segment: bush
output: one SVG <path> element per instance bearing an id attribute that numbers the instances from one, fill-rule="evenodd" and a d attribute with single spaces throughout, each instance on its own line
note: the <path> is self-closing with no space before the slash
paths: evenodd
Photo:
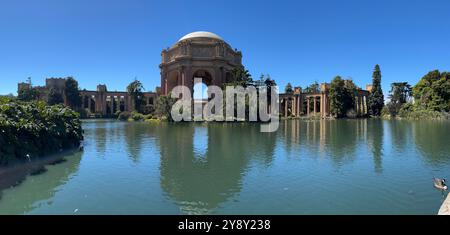
<path id="1" fill-rule="evenodd" d="M 131 115 L 131 113 L 127 111 L 123 111 L 125 112 L 121 112 L 118 116 L 118 120 L 124 121 L 128 121 L 126 120 L 130 119 Z"/>
<path id="2" fill-rule="evenodd" d="M 80 119 L 78 113 L 62 105 L 48 106 L 43 102 L 15 102 L 10 100 L 2 99 L 0 103 L 0 164 L 7 164 L 9 160 L 16 159 L 24 160 L 38 157 L 65 149 L 79 147 L 83 137 L 83 132 Z"/>
<path id="3" fill-rule="evenodd" d="M 139 121 L 144 120 L 144 115 L 135 111 L 134 110 L 131 114 L 131 118 L 135 121 Z"/>

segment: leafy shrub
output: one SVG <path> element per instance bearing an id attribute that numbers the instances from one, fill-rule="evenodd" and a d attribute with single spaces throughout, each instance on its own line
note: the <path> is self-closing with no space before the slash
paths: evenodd
<path id="1" fill-rule="evenodd" d="M 131 115 L 131 113 L 127 111 L 123 111 L 125 112 L 121 112 L 118 116 L 118 120 L 124 121 L 128 121 L 126 120 L 130 119 Z"/>
<path id="2" fill-rule="evenodd" d="M 134 110 L 131 114 L 131 118 L 135 121 L 139 121 L 144 120 L 144 115 L 135 111 Z"/>
<path id="3" fill-rule="evenodd" d="M 30 159 L 61 150 L 80 146 L 80 143 L 83 139 L 83 132 L 78 113 L 68 108 L 61 105 L 49 106 L 42 102 L 15 102 L 10 100 L 2 99 L 0 102 L 0 163 L 5 164 L 12 159 Z"/>

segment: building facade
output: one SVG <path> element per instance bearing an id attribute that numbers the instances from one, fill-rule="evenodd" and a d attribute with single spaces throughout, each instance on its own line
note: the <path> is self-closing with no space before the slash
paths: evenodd
<path id="1" fill-rule="evenodd" d="M 181 85 L 189 87 L 192 96 L 193 88 L 198 79 L 207 86 L 214 85 L 222 87 L 223 83 L 230 82 L 234 79 L 230 71 L 236 68 L 243 68 L 242 63 L 242 53 L 235 49 L 233 50 L 229 44 L 225 42 L 222 38 L 215 34 L 208 32 L 199 31 L 188 34 L 183 37 L 170 48 L 163 50 L 161 54 L 162 60 L 160 65 L 161 73 L 161 87 L 163 95 L 168 95 L 174 87 Z"/>
<path id="2" fill-rule="evenodd" d="M 231 82 L 235 79 L 232 74 L 233 69 L 244 68 L 242 64 L 242 52 L 233 48 L 219 36 L 210 32 L 199 31 L 187 34 L 176 42 L 172 47 L 163 50 L 161 54 L 160 75 L 160 87 L 155 88 L 157 92 L 143 92 L 145 106 L 150 108 L 154 106 L 159 95 L 169 95 L 174 87 L 181 85 L 189 87 L 192 97 L 195 83 L 202 82 L 207 86 L 214 85 L 222 88 L 225 83 Z M 296 87 L 292 93 L 279 94 L 279 112 L 282 117 L 317 116 L 324 118 L 330 117 L 329 84 L 324 83 L 320 85 L 320 91 L 313 93 L 303 92 L 300 87 Z M 126 91 L 108 91 L 106 85 L 98 85 L 96 90 L 81 90 L 82 108 L 87 110 L 91 113 L 109 117 L 119 111 L 134 111 L 133 99 Z M 55 78 L 50 78 L 46 80 L 46 85 L 41 87 L 35 87 L 40 93 L 39 100 L 47 100 L 49 90 L 53 89 L 63 95 L 64 99 L 65 79 Z M 358 89 L 355 98 L 355 111 L 358 116 L 368 115 L 367 100 L 372 86 L 367 85 L 366 90 Z M 18 83 L 18 90 L 32 88 L 30 83 Z"/>
<path id="3" fill-rule="evenodd" d="M 81 102 L 81 108 L 86 110 L 94 116 L 98 117 L 99 116 L 106 117 L 114 115 L 119 111 L 121 112 L 126 111 L 131 112 L 135 110 L 134 102 L 131 96 L 125 91 L 108 91 L 107 86 L 102 84 L 103 85 L 98 85 L 96 90 L 85 90 L 87 89 L 80 90 Z M 38 100 L 47 101 L 49 92 L 53 90 L 62 95 L 65 105 L 68 105 L 65 94 L 65 86 L 66 78 L 47 78 L 46 81 L 45 86 L 37 86 L 32 88 L 37 90 L 39 94 Z M 143 97 L 145 108 L 151 108 L 156 104 L 157 92 L 143 92 Z M 25 89 L 31 89 L 31 83 L 18 83 L 18 91 Z"/>

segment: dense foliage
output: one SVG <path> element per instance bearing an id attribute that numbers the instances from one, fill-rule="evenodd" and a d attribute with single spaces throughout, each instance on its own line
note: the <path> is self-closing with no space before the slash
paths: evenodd
<path id="1" fill-rule="evenodd" d="M 26 160 L 62 150 L 79 146 L 83 137 L 83 133 L 78 113 L 68 108 L 61 105 L 49 106 L 42 102 L 16 102 L 6 98 L 0 98 L 0 160 L 1 164 L 5 164 L 15 159 L 21 159 Z"/>
<path id="2" fill-rule="evenodd" d="M 48 95 L 47 104 L 49 105 L 53 105 L 60 104 L 64 103 L 64 100 L 62 94 L 57 91 L 56 90 L 52 88 L 49 92 Z"/>
<path id="3" fill-rule="evenodd" d="M 291 83 L 288 83 L 285 88 L 285 93 L 293 93 L 294 91 L 292 86 Z"/>
<path id="4" fill-rule="evenodd" d="M 391 84 L 391 88 L 389 96 L 390 101 L 387 105 L 387 110 L 390 116 L 395 117 L 400 111 L 403 105 L 407 103 L 410 99 L 412 91 L 411 86 L 406 82 L 397 82 Z"/>
<path id="5" fill-rule="evenodd" d="M 37 89 L 30 87 L 24 87 L 19 90 L 18 91 L 18 96 L 17 98 L 22 101 L 32 101 L 38 99 L 39 95 L 39 91 Z"/>
<path id="6" fill-rule="evenodd" d="M 330 103 L 330 111 L 334 116 L 339 118 L 347 116 L 347 113 L 351 113 L 355 103 L 355 99 L 356 85 L 350 80 L 343 80 L 339 75 L 332 80 L 330 87 L 329 95 Z"/>
<path id="7" fill-rule="evenodd" d="M 384 105 L 384 97 L 381 86 L 381 72 L 378 63 L 375 67 L 373 74 L 372 87 L 371 93 L 369 94 L 368 101 L 368 110 L 370 115 L 375 116 L 380 116 L 381 114 L 381 110 L 383 109 Z"/>
<path id="8" fill-rule="evenodd" d="M 320 91 L 320 87 L 318 82 L 316 80 L 315 82 L 306 87 L 304 91 L 306 93 L 319 93 Z"/>
<path id="9" fill-rule="evenodd" d="M 81 96 L 79 91 L 78 82 L 72 77 L 68 77 L 65 82 L 65 94 L 67 102 L 70 108 L 77 109 L 81 106 Z"/>
<path id="10" fill-rule="evenodd" d="M 138 111 L 138 112 L 142 112 L 142 106 L 144 102 L 143 97 L 143 92 L 144 88 L 142 84 L 139 80 L 135 79 L 134 81 L 130 83 L 127 87 L 127 91 L 130 96 L 132 97 L 134 106 L 134 109 Z"/>
<path id="11" fill-rule="evenodd" d="M 450 112 L 450 72 L 444 72 L 440 73 L 438 70 L 434 70 L 425 75 L 412 89 L 413 96 L 417 105 L 424 109 L 435 111 L 439 111 Z"/>
<path id="12" fill-rule="evenodd" d="M 174 103 L 175 105 L 176 99 L 170 96 L 169 96 L 162 95 L 158 97 L 156 101 L 156 108 L 155 112 L 158 117 L 162 119 L 165 119 L 172 120 L 171 115 L 171 110 Z"/>

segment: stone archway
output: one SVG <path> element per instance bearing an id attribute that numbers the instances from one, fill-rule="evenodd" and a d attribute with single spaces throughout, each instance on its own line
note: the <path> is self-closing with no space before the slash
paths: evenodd
<path id="1" fill-rule="evenodd" d="M 214 34 L 206 32 L 198 32 L 193 34 L 189 34 L 183 37 L 171 47 L 162 51 L 162 63 L 160 64 L 161 74 L 161 90 L 163 95 L 168 95 L 176 85 L 186 85 L 191 91 L 193 95 L 194 82 L 194 78 L 202 78 L 207 86 L 214 85 L 222 87 L 224 83 L 230 82 L 232 78 L 230 71 L 236 68 L 242 68 L 242 53 L 234 49 L 220 37 Z"/>

